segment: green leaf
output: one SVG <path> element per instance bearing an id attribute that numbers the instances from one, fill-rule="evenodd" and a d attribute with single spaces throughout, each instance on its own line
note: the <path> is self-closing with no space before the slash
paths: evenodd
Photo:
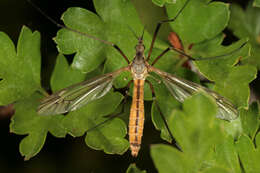
<path id="1" fill-rule="evenodd" d="M 53 135 L 57 137 L 65 137 L 66 133 L 67 133 L 64 127 L 60 123 L 64 117 L 62 115 L 52 116 L 39 116 L 36 111 L 36 108 L 39 102 L 40 98 L 40 94 L 33 94 L 32 96 L 15 103 L 15 113 L 12 119 L 10 126 L 10 132 L 22 135 L 28 135 L 21 141 L 20 146 L 20 153 L 25 157 L 25 161 L 36 155 L 40 151 L 44 144 L 48 130 Z"/>
<path id="2" fill-rule="evenodd" d="M 0 105 L 5 105 L 13 102 L 19 99 L 29 96 L 37 90 L 40 90 L 40 36 L 39 32 L 32 33 L 27 27 L 23 27 L 20 34 L 17 46 L 17 52 L 14 45 L 9 37 L 5 34 L 1 32 L 0 35 L 0 44 L 1 48 L 0 55 L 0 78 L 2 79 L 0 82 Z"/>
<path id="3" fill-rule="evenodd" d="M 260 0 L 254 0 L 253 6 L 258 7 L 260 7 Z"/>
<path id="4" fill-rule="evenodd" d="M 107 95 L 95 101 L 91 102 L 85 106 L 78 110 L 72 112 L 67 115 L 63 122 L 61 122 L 67 129 L 72 136 L 82 136 L 85 132 L 86 130 L 91 128 L 97 125 L 92 123 L 98 123 L 99 119 L 103 119 L 103 116 L 111 114 L 117 107 L 122 99 L 122 95 L 117 92 L 116 93 L 110 92 Z"/>
<path id="5" fill-rule="evenodd" d="M 229 15 L 228 7 L 225 3 L 217 2 L 207 3 L 202 0 L 197 1 L 190 1 L 186 7 L 180 15 L 171 25 L 174 31 L 177 32 L 183 43 L 186 50 L 186 53 L 195 57 L 213 57 L 226 54 L 228 55 L 203 61 L 196 61 L 195 64 L 200 72 L 211 81 L 214 81 L 216 85 L 213 89 L 221 95 L 232 101 L 233 104 L 238 108 L 248 108 L 249 89 L 248 85 L 256 76 L 256 70 L 254 67 L 248 66 L 237 67 L 235 66 L 242 57 L 242 61 L 247 58 L 248 60 L 250 47 L 248 44 L 240 48 L 248 39 L 243 39 L 229 46 L 222 46 L 221 44 L 225 36 L 220 32 L 227 26 Z M 178 1 L 176 4 L 167 6 L 167 10 L 169 18 L 173 18 L 182 7 L 185 1 Z M 195 43 L 189 51 L 188 47 L 191 43 Z M 190 22 L 192 18 L 197 22 Z M 243 78 L 242 85 L 241 85 L 241 78 Z M 241 38 L 247 37 L 245 35 Z M 230 52 L 234 52 L 231 55 Z"/>
<path id="6" fill-rule="evenodd" d="M 212 146 L 217 143 L 220 133 L 218 128 L 216 124 L 216 119 L 215 117 L 217 112 L 217 108 L 212 98 L 209 98 L 201 94 L 197 94 L 186 100 L 183 104 L 183 114 L 178 111 L 174 111 L 172 116 L 169 121 L 170 129 L 178 143 L 179 143 L 183 151 L 190 155 L 193 155 L 194 159 L 198 163 L 194 166 L 198 167 L 203 160 L 207 155 Z"/>
<path id="7" fill-rule="evenodd" d="M 61 115 L 49 116 L 40 116 L 36 113 L 36 109 L 40 101 L 40 96 L 36 94 L 15 104 L 16 113 L 13 118 L 10 126 L 10 130 L 15 133 L 23 135 L 29 135 L 20 142 L 20 151 L 26 160 L 36 155 L 40 150 L 44 144 L 48 131 L 57 137 L 64 137 L 68 133 L 74 136 L 81 136 L 90 128 L 106 119 L 101 117 L 110 114 L 117 108 L 122 99 L 122 94 L 110 92 L 109 94 L 102 98 L 92 102 L 80 110 L 70 113 L 65 117 Z M 91 132 L 99 131 L 99 136 L 97 135 L 89 140 L 91 142 L 99 140 L 103 142 L 107 142 L 102 144 L 111 144 L 98 148 L 103 149 L 108 153 L 116 153 L 121 154 L 127 150 L 128 146 L 128 141 L 123 137 L 127 134 L 125 125 L 120 119 L 115 119 L 100 129 L 102 130 L 97 129 Z M 56 90 L 81 81 L 85 78 L 85 74 L 71 68 L 63 55 L 59 55 L 52 75 L 51 84 L 52 89 Z M 105 133 L 107 129 L 112 126 L 115 130 L 107 134 Z M 93 148 L 98 149 L 95 145 L 99 145 L 96 143 L 94 145 L 87 144 Z M 121 129 L 122 133 L 118 133 Z"/>
<path id="8" fill-rule="evenodd" d="M 234 140 L 232 136 L 227 136 L 217 145 L 216 146 L 214 150 L 213 157 L 213 158 L 215 161 L 214 165 L 217 165 L 223 167 L 221 168 L 226 168 L 226 172 L 228 169 L 228 172 L 237 173 L 241 172 L 240 167 L 240 165 L 234 142 Z"/>
<path id="9" fill-rule="evenodd" d="M 240 115 L 241 120 L 242 124 L 243 132 L 249 136 L 252 138 L 250 139 L 254 139 L 256 134 L 259 127 L 259 111 L 258 104 L 255 102 L 251 104 L 248 110 L 241 110 Z"/>
<path id="10" fill-rule="evenodd" d="M 117 0 L 113 1 L 103 0 L 95 0 L 94 3 L 96 10 L 105 22 L 105 28 L 106 40 L 110 41 L 119 46 L 122 51 L 123 51 L 130 61 L 134 58 L 135 54 L 135 47 L 137 43 L 137 40 L 133 34 L 131 30 L 132 29 L 136 35 L 140 37 L 144 28 L 133 5 L 131 1 L 125 1 Z M 122 57 L 113 47 L 109 47 L 106 51 L 106 56 L 107 58 L 104 69 L 105 72 L 110 72 L 127 65 L 126 61 Z M 130 80 L 131 79 L 130 74 L 126 75 L 127 74 L 121 74 L 115 82 L 115 87 L 120 88 L 125 87 Z M 147 48 L 150 46 L 151 38 L 149 34 L 145 30 L 144 35 L 144 43 Z M 128 80 L 124 80 L 125 77 Z"/>
<path id="11" fill-rule="evenodd" d="M 183 152 L 181 152 L 174 148 L 168 146 L 162 145 L 156 145 L 152 146 L 151 153 L 154 162 L 157 169 L 161 172 L 196 172 L 201 169 L 202 164 L 205 159 L 209 156 L 214 145 L 218 144 L 221 137 L 222 136 L 215 117 L 217 112 L 217 107 L 213 100 L 209 97 L 204 94 L 196 94 L 190 98 L 185 100 L 183 104 L 183 111 L 174 110 L 172 114 L 168 119 L 168 123 L 171 131 L 174 137 L 180 146 Z"/>
<path id="12" fill-rule="evenodd" d="M 258 19 L 260 14 L 260 9 L 252 6 L 252 3 L 249 3 L 245 11 L 239 6 L 235 4 L 231 4 L 231 18 L 228 26 L 238 38 L 242 38 L 249 37 L 249 41 L 252 46 L 251 55 L 248 59 L 245 59 L 242 63 L 246 64 L 248 63 L 255 66 L 259 69 L 260 69 L 260 60 L 259 55 L 260 57 L 260 53 L 259 42 L 260 44 L 259 37 L 260 31 Z"/>
<path id="13" fill-rule="evenodd" d="M 167 3 L 171 4 L 175 4 L 176 2 L 176 0 L 152 0 L 153 3 L 161 7 L 162 7 Z"/>
<path id="14" fill-rule="evenodd" d="M 206 76 L 209 80 L 214 80 L 212 81 L 220 82 L 227 76 L 238 61 L 240 57 L 246 58 L 249 54 L 249 46 L 247 45 L 240 49 L 241 45 L 245 43 L 247 39 L 243 39 L 229 46 L 222 46 L 221 44 L 225 35 L 221 34 L 216 37 L 210 40 L 201 43 L 196 45 L 195 44 L 192 50 L 191 49 L 192 54 L 196 55 L 198 55 L 194 57 L 211 57 L 223 55 L 227 55 L 219 58 L 213 58 L 208 60 L 200 61 L 195 61 L 195 63 L 198 68 L 202 74 Z M 227 54 L 234 51 L 236 50 L 238 50 L 237 51 L 229 55 Z"/>
<path id="15" fill-rule="evenodd" d="M 245 44 L 245 40 L 240 40 L 240 41 L 229 46 L 222 46 L 221 43 L 223 39 L 223 35 L 221 34 L 216 37 L 212 39 L 195 45 L 191 51 L 194 54 L 199 54 L 202 56 L 208 55 L 209 56 L 224 55 L 235 50 L 235 52 L 229 55 L 218 58 L 212 58 L 212 60 L 198 61 L 195 63 L 201 73 L 205 75 L 209 80 L 215 81 L 215 89 L 218 93 L 232 101 L 236 107 L 241 108 L 247 108 L 250 92 L 248 84 L 256 77 L 256 69 L 251 66 L 235 66 L 238 60 L 241 55 L 244 57 L 248 56 L 249 50 L 248 44 L 241 49 L 239 49 L 244 42 Z M 176 108 L 174 99 L 168 94 L 168 90 L 166 89 L 165 93 L 161 100 L 163 101 L 161 103 L 159 100 L 159 104 L 166 118 L 169 116 L 169 112 L 163 110 L 171 110 Z M 156 110 L 153 105 L 152 113 L 153 121 L 157 129 L 162 129 L 162 138 L 168 141 L 172 141 L 163 122 L 159 115 L 159 111 L 155 112 Z M 233 129 L 235 136 L 239 130 L 236 126 L 232 127 L 229 123 L 226 126 L 227 129 Z M 156 96 L 158 101 L 161 94 L 160 91 L 162 89 L 156 90 L 155 86 Z M 189 78 L 195 81 L 199 80 L 193 77 L 189 73 Z M 165 68 L 165 71 L 174 71 L 169 68 Z M 168 62 L 173 62 L 169 58 Z M 240 127 L 240 122 L 237 123 Z M 181 69 L 176 69 L 179 71 Z M 157 83 L 152 83 L 155 85 Z M 187 78 L 186 76 L 183 77 Z"/>
<path id="16" fill-rule="evenodd" d="M 178 34 L 182 36 L 189 38 L 195 37 L 196 42 L 201 42 L 193 47 L 196 47 L 188 52 L 195 55 L 206 56 L 215 56 L 230 52 L 242 45 L 246 40 L 242 40 L 228 47 L 220 46 L 223 39 L 222 34 L 218 34 L 226 27 L 229 17 L 229 13 L 227 4 L 216 2 L 208 3 L 205 1 L 201 0 L 199 1 L 191 1 L 176 21 L 170 23 L 179 26 L 180 30 L 185 28 L 192 29 L 192 32 L 184 31 Z M 104 0 L 100 1 L 94 1 L 94 3 L 96 10 L 104 22 L 101 27 L 103 32 L 101 38 L 112 42 L 118 45 L 131 61 L 135 54 L 134 46 L 137 44 L 135 36 L 131 37 L 129 36 L 133 35 L 129 27 L 138 34 L 142 32 L 143 28 L 135 9 L 130 1 L 119 1 L 121 0 L 111 1 Z M 238 100 L 230 94 L 227 94 L 230 88 L 222 88 L 226 85 L 226 81 L 223 81 L 223 77 L 226 77 L 240 56 L 247 57 L 249 52 L 249 46 L 244 46 L 241 50 L 229 56 L 226 56 L 222 62 L 220 59 L 210 60 L 203 64 L 198 66 L 200 71 L 211 80 L 219 82 L 218 86 L 216 90 L 221 94 L 231 100 L 237 100 L 236 107 L 247 107 L 246 103 L 248 96 L 248 88 L 244 87 L 242 90 L 244 94 Z M 113 71 L 121 67 L 127 65 L 120 54 L 113 48 L 108 46 L 105 50 L 106 59 L 104 71 L 109 72 Z M 122 73 L 115 81 L 115 87 L 120 88 L 125 86 L 131 78 L 129 73 Z M 174 16 L 183 5 L 184 1 L 179 1 L 171 7 L 169 4 L 169 16 Z M 172 61 L 162 61 L 165 57 L 159 60 L 157 64 L 161 63 L 163 68 L 170 72 L 174 65 L 168 62 L 174 62 Z M 197 22 L 190 22 L 190 10 L 192 12 L 194 19 L 199 19 L 200 23 L 207 25 L 199 25 L 194 28 L 188 25 L 197 25 Z M 83 25 L 84 20 L 77 18 L 72 22 L 76 22 L 75 26 L 67 25 L 78 30 L 77 25 Z M 151 40 L 145 31 L 144 38 L 144 43 L 148 48 Z M 83 10 L 72 9 L 68 11 L 77 11 L 79 16 L 85 16 L 88 14 Z M 68 16 L 68 19 L 72 18 L 74 13 L 65 13 L 64 16 Z M 155 48 L 153 51 L 153 60 L 158 55 Z M 82 27 L 80 31 L 88 33 L 87 30 Z M 90 18 L 94 20 L 97 17 L 90 14 Z M 72 41 L 75 38 L 71 37 L 70 42 L 79 42 L 78 40 Z M 100 31 L 100 28 L 94 28 L 97 26 L 92 26 L 90 27 Z M 194 34 L 194 31 L 199 31 L 201 34 Z M 149 87 L 147 91 L 145 88 L 145 93 L 150 93 Z M 198 28 L 205 29 L 200 32 Z M 78 33 L 78 37 L 83 38 Z M 200 14 L 202 10 L 204 15 Z M 185 39 L 181 40 L 185 43 Z M 163 50 L 158 49 L 158 52 Z M 188 41 L 191 43 L 195 41 Z M 116 18 L 113 16 L 119 16 Z M 237 92 L 241 91 L 233 90 Z M 156 66 L 161 66 L 156 64 Z M 217 43 L 215 40 L 216 37 Z"/>
<path id="17" fill-rule="evenodd" d="M 106 96 L 98 100 L 91 103 L 80 110 L 70 113 L 65 117 L 61 115 L 49 116 L 39 116 L 36 112 L 36 108 L 39 102 L 40 98 L 39 94 L 35 94 L 31 97 L 16 103 L 15 108 L 16 112 L 12 119 L 10 126 L 10 131 L 17 134 L 24 135 L 29 135 L 20 142 L 20 151 L 23 156 L 25 156 L 25 160 L 27 160 L 34 156 L 39 152 L 43 145 L 48 131 L 53 135 L 57 137 L 64 137 L 68 133 L 74 136 L 80 136 L 84 134 L 86 130 L 102 122 L 108 118 L 102 118 L 102 116 L 107 115 L 113 112 L 122 99 L 121 95 L 117 93 L 111 93 Z M 90 134 L 98 133 L 100 135 L 91 135 L 91 138 L 86 137 L 87 144 L 93 148 L 98 149 L 104 149 L 106 153 L 116 153 L 121 154 L 128 149 L 128 141 L 124 138 L 127 132 L 125 124 L 119 119 L 115 119 L 101 127 L 96 129 L 89 133 Z M 95 147 L 98 145 L 97 141 L 101 141 L 102 145 L 107 144 L 101 148 Z M 103 110 L 99 108 L 103 106 Z"/>
<path id="18" fill-rule="evenodd" d="M 98 129 L 92 131 L 88 133 L 85 139 L 86 144 L 90 147 L 96 150 L 100 150 L 103 149 L 105 153 L 112 154 L 122 154 L 127 151 L 128 147 L 129 149 L 129 144 L 128 140 L 124 139 L 127 133 L 127 129 L 125 123 L 120 119 L 113 119 L 115 120 L 108 122 L 105 126 Z M 100 119 L 102 120 L 97 123 L 94 125 L 98 125 L 98 123 L 102 123 L 106 119 Z"/>
<path id="19" fill-rule="evenodd" d="M 236 144 L 236 146 L 239 156 L 241 162 L 246 173 L 252 173 L 259 172 L 260 170 L 259 160 L 260 156 L 260 152 L 259 148 L 260 144 L 259 140 L 260 136 L 260 133 L 258 133 L 256 137 L 256 148 L 252 140 L 248 136 L 244 135 L 241 136 L 238 140 Z"/>
<path id="20" fill-rule="evenodd" d="M 104 44 L 99 41 L 89 38 L 78 33 L 72 32 L 66 29 L 61 29 L 57 34 L 55 41 L 57 44 L 58 51 L 64 54 L 71 54 L 76 53 L 72 65 L 72 67 L 80 70 L 86 73 L 92 71 L 96 68 L 103 62 L 105 57 L 104 50 Z M 104 38 L 103 29 L 104 24 L 102 20 L 97 16 L 93 13 L 85 9 L 79 8 L 73 7 L 75 8 L 70 8 L 63 14 L 62 19 L 64 21 L 65 25 L 76 30 L 81 32 L 85 32 L 91 35 L 100 39 Z"/>
<path id="21" fill-rule="evenodd" d="M 99 124 L 103 122 L 109 118 L 109 117 L 104 118 L 105 115 L 111 115 L 118 106 L 123 98 L 122 94 L 116 93 L 111 92 L 102 98 L 90 103 L 82 108 L 76 111 L 72 112 L 65 117 L 61 123 L 67 129 L 69 134 L 73 136 L 81 136 L 90 129 L 92 129 L 87 135 L 85 140 L 87 145 L 97 150 L 103 150 L 107 153 L 112 154 L 122 154 L 128 149 L 129 145 L 128 141 L 124 138 L 127 133 L 126 125 L 122 120 L 117 118 L 110 121 L 100 126 Z"/>
<path id="22" fill-rule="evenodd" d="M 120 48 L 131 61 L 136 53 L 134 48 L 137 43 L 137 41 L 129 27 L 139 36 L 142 34 L 143 26 L 134 7 L 130 1 L 123 1 L 119 0 L 113 1 L 101 0 L 99 1 L 94 1 L 94 3 L 98 16 L 86 10 L 79 8 L 70 8 L 64 13 L 62 18 L 66 26 L 95 37 L 101 39 L 117 44 Z M 59 31 L 55 40 L 58 45 L 58 48 L 61 53 L 68 54 L 77 53 L 72 63 L 72 67 L 84 72 L 89 72 L 95 69 L 106 57 L 105 67 L 104 71 L 109 72 L 113 71 L 121 67 L 126 66 L 126 63 L 121 55 L 113 47 L 97 41 L 91 38 L 89 38 L 81 34 L 62 29 Z M 130 74 L 123 73 L 116 79 L 115 84 L 116 87 L 124 87 L 130 80 Z M 149 47 L 151 39 L 150 35 L 146 31 L 144 35 L 144 43 Z M 127 76 L 128 80 L 124 80 Z"/>
<path id="23" fill-rule="evenodd" d="M 245 65 L 241 66 L 235 66 L 241 57 L 246 58 L 249 54 L 249 45 L 246 45 L 240 49 L 241 45 L 247 41 L 243 39 L 229 46 L 222 46 L 221 43 L 223 39 L 222 33 L 213 39 L 201 43 L 194 46 L 193 53 L 201 55 L 201 57 L 209 56 L 209 57 L 228 54 L 233 51 L 236 51 L 231 54 L 218 58 L 213 58 L 209 60 L 202 61 L 198 61 L 195 63 L 201 73 L 206 76 L 210 80 L 215 81 L 215 86 L 214 90 L 218 92 L 218 93 L 232 101 L 233 104 L 238 108 L 248 108 L 248 101 L 250 94 L 249 86 L 248 85 L 252 80 L 256 78 L 256 69 L 252 66 Z"/>
<path id="24" fill-rule="evenodd" d="M 73 84 L 78 83 L 82 81 L 86 78 L 86 74 L 82 73 L 82 72 L 72 68 L 68 63 L 65 57 L 61 54 L 59 54 L 59 55 L 57 58 L 55 67 L 51 77 L 51 85 L 52 89 L 54 92 L 60 90 Z"/>
<path id="25" fill-rule="evenodd" d="M 237 139 L 243 132 L 242 125 L 240 117 L 238 117 L 238 118 L 230 122 L 221 120 L 220 119 L 218 120 L 222 127 L 224 131 L 227 136 L 229 135 L 233 137 L 235 139 Z"/>
<path id="26" fill-rule="evenodd" d="M 252 80 L 256 78 L 257 70 L 252 66 L 248 66 L 244 65 L 246 66 L 238 66 L 234 67 L 228 76 L 221 82 L 217 83 L 216 87 L 216 91 L 217 91 L 227 98 L 229 98 L 237 107 L 238 108 L 248 108 L 248 102 L 250 94 L 250 90 L 248 85 Z"/>
<path id="27" fill-rule="evenodd" d="M 187 44 L 196 43 L 215 37 L 218 34 L 227 26 L 230 12 L 229 12 L 227 4 L 220 2 L 212 2 L 208 3 L 208 0 L 199 0 L 195 1 L 189 1 L 188 4 L 182 12 L 175 21 L 170 23 L 172 28 L 179 36 L 184 44 L 186 48 Z M 174 18 L 177 14 L 177 13 L 183 6 L 186 0 L 179 0 L 174 4 L 170 5 L 166 5 L 167 12 L 170 19 Z M 195 20 L 197 22 L 191 22 Z"/>
<path id="28" fill-rule="evenodd" d="M 126 172 L 127 173 L 146 173 L 146 171 L 145 170 L 141 171 L 141 170 L 137 168 L 135 164 L 130 164 Z"/>
<path id="29" fill-rule="evenodd" d="M 187 156 L 183 154 L 176 149 L 170 146 L 161 144 L 156 144 L 158 145 L 152 145 L 151 148 L 151 156 L 156 167 L 159 173 L 171 173 L 176 172 L 187 173 L 191 171 L 189 161 L 189 159 L 184 156 Z"/>

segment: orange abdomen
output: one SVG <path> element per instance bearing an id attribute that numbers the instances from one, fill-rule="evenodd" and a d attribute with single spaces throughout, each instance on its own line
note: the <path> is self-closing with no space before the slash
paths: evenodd
<path id="1" fill-rule="evenodd" d="M 138 80 L 134 80 L 134 83 L 133 98 L 130 112 L 129 125 L 129 139 L 131 152 L 132 156 L 136 157 L 140 148 L 141 144 L 141 139 L 143 134 L 144 120 L 144 104 L 143 97 L 144 80 L 136 79 Z"/>

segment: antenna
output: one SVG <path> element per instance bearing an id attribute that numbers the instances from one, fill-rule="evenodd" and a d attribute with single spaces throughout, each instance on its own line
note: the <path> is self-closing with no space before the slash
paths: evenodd
<path id="1" fill-rule="evenodd" d="M 128 29 L 130 30 L 137 40 L 139 39 L 137 35 L 131 27 L 132 26 L 127 25 Z"/>
<path id="2" fill-rule="evenodd" d="M 143 40 L 144 33 L 145 29 L 145 26 L 144 26 L 141 37 L 141 40 Z"/>

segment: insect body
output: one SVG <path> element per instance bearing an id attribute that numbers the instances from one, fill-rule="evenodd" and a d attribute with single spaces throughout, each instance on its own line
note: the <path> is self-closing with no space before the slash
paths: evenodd
<path id="1" fill-rule="evenodd" d="M 142 79 L 136 79 L 135 78 L 134 83 L 133 99 L 130 112 L 129 123 L 129 138 L 130 146 L 132 153 L 133 156 L 137 156 L 138 152 L 140 148 L 142 135 L 143 135 L 144 119 L 144 107 L 143 94 L 144 80 Z"/>
<path id="2" fill-rule="evenodd" d="M 143 99 L 144 95 L 144 83 L 146 82 L 146 78 L 150 72 L 155 72 L 160 76 L 163 83 L 168 89 L 171 95 L 181 102 L 194 93 L 202 90 L 213 96 L 217 102 L 218 108 L 218 117 L 227 120 L 232 120 L 238 117 L 237 111 L 232 104 L 232 103 L 218 94 L 204 87 L 197 84 L 177 77 L 171 74 L 162 71 L 153 66 L 164 54 L 171 50 L 176 51 L 185 56 L 193 60 L 194 58 L 177 49 L 170 47 L 164 50 L 159 56 L 155 58 L 151 65 L 148 63 L 158 31 L 162 23 L 174 21 L 190 0 L 187 0 L 183 7 L 178 13 L 174 19 L 160 22 L 157 26 L 150 47 L 147 58 L 145 58 L 144 53 L 143 34 L 138 39 L 138 43 L 136 47 L 136 54 L 133 61 L 131 63 L 121 49 L 116 45 L 110 42 L 101 40 L 100 39 L 56 23 L 52 19 L 51 21 L 58 26 L 80 34 L 82 34 L 93 39 L 100 41 L 113 47 L 121 54 L 128 64 L 128 66 L 121 68 L 116 71 L 102 75 L 93 79 L 82 82 L 61 90 L 43 99 L 38 108 L 38 113 L 42 115 L 50 115 L 59 114 L 75 110 L 89 103 L 102 97 L 108 93 L 112 87 L 113 81 L 122 71 L 130 71 L 132 75 L 134 84 L 133 97 L 130 113 L 129 124 L 129 136 L 130 148 L 133 156 L 137 156 L 140 148 L 144 125 L 144 103 Z M 235 52 L 245 45 L 245 43 L 240 47 L 228 54 Z M 221 55 L 216 57 L 227 56 L 225 55 Z M 154 93 L 151 85 L 150 86 L 154 95 Z M 42 11 L 38 9 L 41 12 L 45 15 Z"/>
<path id="3" fill-rule="evenodd" d="M 148 73 L 147 69 L 148 67 L 145 61 L 144 54 L 144 46 L 142 42 L 142 38 L 140 38 L 139 41 L 138 45 L 136 47 L 136 55 L 131 65 L 131 70 L 134 82 L 133 100 L 130 112 L 129 123 L 129 138 L 130 146 L 132 153 L 133 156 L 137 156 L 138 152 L 140 148 L 142 135 L 143 134 L 144 118 L 144 103 L 143 99 L 144 95 L 143 96 L 144 85 L 145 79 Z"/>

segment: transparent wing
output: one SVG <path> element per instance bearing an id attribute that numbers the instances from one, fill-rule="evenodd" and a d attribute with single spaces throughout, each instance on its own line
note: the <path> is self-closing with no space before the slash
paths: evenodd
<path id="1" fill-rule="evenodd" d="M 93 101 L 102 97 L 109 92 L 112 86 L 113 80 L 120 72 L 124 70 L 125 69 L 121 69 L 113 73 L 109 73 L 90 80 L 85 81 L 71 86 L 67 88 L 61 90 L 43 99 L 38 107 L 38 108 L 37 112 L 41 115 L 49 115 L 60 114 L 65 113 L 69 111 L 73 111 L 87 104 L 92 101 Z"/>
<path id="2" fill-rule="evenodd" d="M 229 101 L 215 92 L 208 89 L 198 84 L 179 78 L 174 75 L 164 72 L 156 68 L 152 67 L 151 70 L 155 72 L 160 76 L 162 77 L 163 82 L 166 86 L 170 92 L 178 101 L 183 102 L 186 98 L 190 97 L 193 93 L 197 92 L 200 90 L 202 90 L 210 94 L 215 99 L 218 106 L 218 112 L 217 117 L 221 119 L 228 120 L 233 120 L 237 118 L 238 117 L 238 113 L 237 111 L 230 101 Z"/>

